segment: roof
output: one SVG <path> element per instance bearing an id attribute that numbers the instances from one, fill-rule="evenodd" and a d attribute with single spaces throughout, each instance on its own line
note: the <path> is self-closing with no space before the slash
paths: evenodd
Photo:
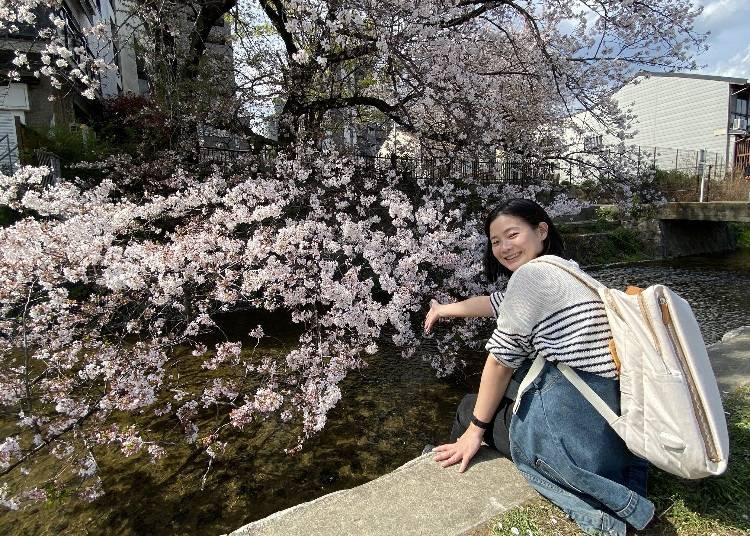
<path id="1" fill-rule="evenodd" d="M 718 81 L 725 82 L 732 84 L 746 85 L 750 84 L 750 80 L 742 78 L 730 77 L 692 73 L 661 72 L 641 71 L 638 76 L 668 77 L 687 78 Z"/>

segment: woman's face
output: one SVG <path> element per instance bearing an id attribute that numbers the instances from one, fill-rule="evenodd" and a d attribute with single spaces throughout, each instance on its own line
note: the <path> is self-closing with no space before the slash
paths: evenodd
<path id="1" fill-rule="evenodd" d="M 548 225 L 541 221 L 537 227 L 530 226 L 524 219 L 509 215 L 500 215 L 492 221 L 489 227 L 493 255 L 503 266 L 512 272 L 527 262 L 541 255 L 544 250 L 544 242 L 548 232 Z"/>

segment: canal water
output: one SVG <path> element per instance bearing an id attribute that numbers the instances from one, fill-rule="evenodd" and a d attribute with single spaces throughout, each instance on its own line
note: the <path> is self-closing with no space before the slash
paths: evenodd
<path id="1" fill-rule="evenodd" d="M 428 364 L 417 359 L 404 360 L 394 353 L 373 356 L 367 369 L 350 374 L 342 387 L 343 399 L 329 415 L 329 422 L 322 433 L 308 441 L 302 451 L 292 457 L 283 453 L 283 449 L 294 445 L 294 435 L 285 435 L 271 422 L 260 428 L 254 436 L 241 435 L 207 476 L 203 490 L 199 492 L 206 467 L 205 460 L 187 459 L 157 474 L 142 460 L 119 461 L 105 471 L 105 481 L 111 484 L 105 496 L 92 506 L 63 507 L 59 510 L 42 509 L 36 525 L 29 517 L 9 519 L 22 533 L 57 532 L 115 532 L 121 534 L 221 534 L 278 511 L 335 491 L 359 485 L 393 470 L 420 454 L 425 444 L 447 442 L 455 408 L 464 393 L 476 391 L 486 353 L 466 353 L 466 368 L 448 378 L 438 379 Z M 591 274 L 610 287 L 645 286 L 657 283 L 667 284 L 692 304 L 707 343 L 717 342 L 728 331 L 750 323 L 750 249 L 731 254 L 688 258 L 590 270 Z M 429 344 L 426 340 L 422 355 L 426 355 Z M 444 321 L 442 329 L 450 329 L 449 323 Z M 492 320 L 488 320 L 488 334 L 492 328 Z"/>

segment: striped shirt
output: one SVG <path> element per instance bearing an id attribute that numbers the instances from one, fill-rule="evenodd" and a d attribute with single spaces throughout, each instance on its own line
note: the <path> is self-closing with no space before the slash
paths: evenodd
<path id="1" fill-rule="evenodd" d="M 497 320 L 497 326 L 485 347 L 501 364 L 516 369 L 524 359 L 534 358 L 539 355 L 552 362 L 564 362 L 573 368 L 610 378 L 616 377 L 616 369 L 609 350 L 609 342 L 612 337 L 603 303 L 597 293 L 563 270 L 548 263 L 527 263 L 513 273 L 504 292 L 495 292 L 489 298 Z M 569 261 L 574 268 L 579 269 L 574 261 Z"/>

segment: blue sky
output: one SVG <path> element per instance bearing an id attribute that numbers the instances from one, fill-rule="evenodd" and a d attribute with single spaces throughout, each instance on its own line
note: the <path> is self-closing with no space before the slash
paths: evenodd
<path id="1" fill-rule="evenodd" d="M 697 30 L 711 33 L 708 39 L 709 50 L 697 57 L 697 62 L 702 66 L 700 73 L 745 78 L 750 78 L 750 0 L 697 0 L 696 4 L 702 5 L 704 9 L 696 25 Z"/>

